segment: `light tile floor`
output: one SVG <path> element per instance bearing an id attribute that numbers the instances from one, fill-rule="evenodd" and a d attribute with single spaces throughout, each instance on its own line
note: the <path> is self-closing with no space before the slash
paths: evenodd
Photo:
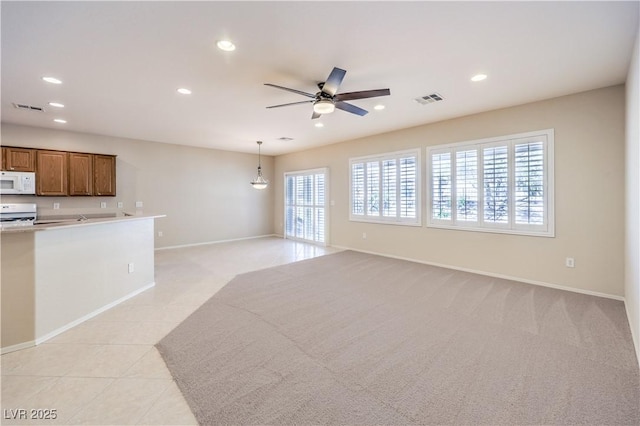
<path id="1" fill-rule="evenodd" d="M 276 238 L 260 238 L 251 240 L 155 251 L 156 286 L 36 347 L 6 354 L 0 357 L 1 379 L 0 424 L 87 424 L 127 425 L 132 424 L 157 425 L 192 425 L 197 423 L 154 345 L 163 337 L 238 274 L 310 258 L 339 251 L 329 247 L 323 247 Z M 56 410 L 56 419 L 30 419 L 32 414 L 46 414 L 46 411 L 33 410 Z M 11 418 L 20 416 L 20 410 L 26 410 L 27 420 Z"/>

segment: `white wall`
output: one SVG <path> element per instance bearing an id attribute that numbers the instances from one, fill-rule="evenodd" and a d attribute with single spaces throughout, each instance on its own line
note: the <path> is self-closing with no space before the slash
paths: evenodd
<path id="1" fill-rule="evenodd" d="M 36 342 L 44 341 L 114 304 L 154 285 L 154 218 L 119 221 L 65 228 L 57 228 L 35 232 L 35 334 Z M 134 264 L 133 273 L 128 272 L 128 263 Z M 10 323 L 9 327 L 17 327 L 16 323 Z"/>
<path id="2" fill-rule="evenodd" d="M 119 200 L 124 203 L 124 211 L 135 211 L 135 201 L 143 201 L 144 213 L 168 215 L 156 220 L 156 231 L 162 231 L 163 237 L 156 236 L 156 248 L 268 235 L 273 233 L 273 198 L 271 187 L 263 191 L 254 190 L 249 183 L 256 176 L 258 159 L 256 155 L 160 143 L 7 124 L 3 123 L 1 129 L 2 145 L 110 154 L 117 154 L 117 197 L 59 197 L 3 196 L 1 202 L 34 202 L 38 204 L 39 214 L 62 214 L 79 210 L 95 209 L 100 212 L 100 202 L 107 202 L 109 212 L 115 209 Z M 262 163 L 265 176 L 268 180 L 273 169 L 273 157 L 265 156 Z M 54 202 L 60 203 L 60 211 L 51 210 Z"/>
<path id="3" fill-rule="evenodd" d="M 331 244 L 346 247 L 536 282 L 569 287 L 582 291 L 624 297 L 624 146 L 625 94 L 623 85 L 606 88 L 373 136 L 323 147 L 313 150 L 276 157 L 275 174 L 280 182 L 285 172 L 329 166 L 330 170 L 330 192 L 335 205 L 330 208 Z M 417 227 L 349 222 L 349 181 L 348 158 L 420 147 L 422 151 L 423 185 L 425 181 L 425 146 L 443 144 L 525 132 L 555 128 L 555 238 L 534 237 Z M 280 235 L 283 231 L 283 185 L 275 185 L 275 217 L 274 228 Z M 575 257 L 575 268 L 565 268 L 565 257 Z M 426 202 L 423 186 L 423 222 Z"/>
<path id="4" fill-rule="evenodd" d="M 626 228 L 625 251 L 625 302 L 637 355 L 640 362 L 640 122 L 640 30 L 637 35 L 626 83 L 626 174 L 625 178 L 626 188 L 626 217 L 625 224 Z"/>

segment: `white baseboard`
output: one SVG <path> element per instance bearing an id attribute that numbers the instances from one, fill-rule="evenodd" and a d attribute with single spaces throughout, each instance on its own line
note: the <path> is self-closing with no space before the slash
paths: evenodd
<path id="1" fill-rule="evenodd" d="M 263 238 L 274 237 L 278 237 L 278 234 L 269 234 L 265 235 L 247 237 L 244 237 L 235 239 L 219 240 L 206 242 L 186 244 L 182 245 L 178 245 L 162 247 L 155 248 L 156 251 L 163 250 L 182 248 L 192 247 L 199 246 L 216 244 L 232 242 L 247 240 Z"/>
<path id="2" fill-rule="evenodd" d="M 29 341 L 6 347 L 0 349 L 0 354 L 3 354 L 24 349 L 38 345 L 76 326 L 88 320 L 145 291 L 155 286 L 155 281 L 143 287 L 132 292 L 123 297 L 100 308 L 57 329 L 43 336 L 37 338 L 33 341 Z"/>
<path id="3" fill-rule="evenodd" d="M 341 246 L 334 245 L 332 247 L 344 250 L 348 250 L 370 254 L 391 258 L 419 263 L 439 267 L 466 272 L 487 276 L 515 281 L 546 287 L 605 298 L 624 301 L 624 297 L 620 296 L 603 293 L 555 284 L 518 277 L 494 273 L 478 270 L 450 265 L 409 258 L 387 254 Z"/>
<path id="4" fill-rule="evenodd" d="M 634 348 L 639 367 L 640 367 L 640 345 L 639 338 L 636 334 L 637 329 L 636 328 L 632 326 L 633 322 L 632 318 L 629 315 L 629 311 L 627 308 L 627 304 L 625 299 L 625 310 L 630 328 L 631 335 Z M 640 324 L 637 325 L 640 326 Z"/>
<path id="5" fill-rule="evenodd" d="M 132 298 L 145 291 L 155 286 L 155 281 L 142 287 L 129 294 L 96 310 L 73 321 L 41 337 L 36 337 L 35 344 L 36 345 L 40 344 L 72 328 L 104 312 L 114 307 L 127 300 Z"/>
<path id="6" fill-rule="evenodd" d="M 3 355 L 12 352 L 25 349 L 36 345 L 35 341 L 28 341 L 26 342 L 20 343 L 18 344 L 5 347 L 0 350 L 0 354 Z"/>

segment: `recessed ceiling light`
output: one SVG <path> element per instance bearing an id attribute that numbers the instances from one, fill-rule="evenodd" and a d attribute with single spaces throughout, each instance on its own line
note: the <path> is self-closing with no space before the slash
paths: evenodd
<path id="1" fill-rule="evenodd" d="M 315 127 L 320 128 L 324 127 L 324 124 L 320 122 L 316 123 L 315 122 Z"/>
<path id="2" fill-rule="evenodd" d="M 375 105 L 374 108 L 376 110 L 381 110 L 385 109 L 385 106 L 381 104 L 377 104 L 379 105 Z"/>
<path id="3" fill-rule="evenodd" d="M 49 83 L 56 84 L 61 84 L 62 82 L 62 81 L 54 77 L 46 76 L 41 79 Z"/>
<path id="4" fill-rule="evenodd" d="M 231 41 L 227 40 L 221 40 L 216 43 L 216 44 L 218 48 L 224 51 L 233 51 L 237 48 L 236 47 Z"/>
<path id="5" fill-rule="evenodd" d="M 483 74 L 477 74 L 471 78 L 471 81 L 478 82 L 486 79 L 487 77 L 487 75 Z"/>
<path id="6" fill-rule="evenodd" d="M 56 102 L 50 102 L 47 104 L 53 107 L 60 108 L 64 108 L 64 104 Z"/>
<path id="7" fill-rule="evenodd" d="M 178 93 L 186 95 L 190 95 L 192 93 L 191 90 L 190 90 L 186 88 L 181 88 L 177 89 L 177 91 Z"/>
<path id="8" fill-rule="evenodd" d="M 55 119 L 52 121 L 63 124 L 67 123 L 67 121 L 63 119 Z"/>

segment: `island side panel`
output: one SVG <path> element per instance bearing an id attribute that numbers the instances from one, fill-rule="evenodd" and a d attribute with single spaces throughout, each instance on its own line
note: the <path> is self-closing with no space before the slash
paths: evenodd
<path id="1" fill-rule="evenodd" d="M 34 262 L 35 258 L 34 237 L 33 232 L 20 232 L 9 234 L 3 234 L 1 238 L 0 253 L 2 267 L 0 276 L 1 284 L 1 340 L 2 354 L 34 345 L 35 339 L 35 273 Z"/>
<path id="2" fill-rule="evenodd" d="M 35 327 L 37 343 L 45 340 L 154 285 L 154 218 L 98 224 L 87 226 L 52 229 L 36 232 L 36 308 L 37 314 Z M 129 264 L 133 264 L 131 273 Z"/>

